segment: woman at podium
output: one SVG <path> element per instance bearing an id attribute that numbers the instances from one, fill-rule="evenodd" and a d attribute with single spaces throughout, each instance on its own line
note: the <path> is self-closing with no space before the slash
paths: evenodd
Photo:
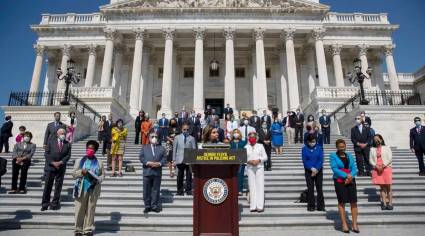
<path id="1" fill-rule="evenodd" d="M 206 126 L 204 130 L 203 140 L 203 144 L 220 144 L 219 139 L 219 132 L 218 128 L 216 128 L 212 126 Z"/>
<path id="2" fill-rule="evenodd" d="M 263 145 L 257 142 L 257 133 L 251 132 L 248 136 L 248 143 L 245 147 L 247 151 L 247 168 L 248 182 L 250 194 L 250 211 L 259 213 L 264 211 L 264 164 L 267 160 L 267 155 Z"/>

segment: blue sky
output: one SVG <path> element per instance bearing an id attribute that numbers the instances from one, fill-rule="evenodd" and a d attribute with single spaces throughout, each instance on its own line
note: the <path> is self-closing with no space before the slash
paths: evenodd
<path id="1" fill-rule="evenodd" d="M 10 91 L 24 91 L 29 89 L 35 58 L 35 54 L 32 46 L 36 39 L 36 35 L 30 30 L 29 25 L 40 23 L 42 13 L 65 13 L 69 12 L 82 13 L 98 12 L 98 6 L 108 3 L 108 0 L 0 0 L 0 27 L 2 31 L 0 39 L 0 105 L 5 105 L 8 101 Z M 425 8 L 425 0 L 419 0 L 322 0 L 320 2 L 331 6 L 331 11 L 340 12 L 352 12 L 375 13 L 387 12 L 391 23 L 400 25 L 400 29 L 394 33 L 394 40 L 397 46 L 395 53 L 395 59 L 396 67 L 398 72 L 414 72 L 425 64 L 425 26 L 425 16 L 423 12 Z M 42 81 L 44 76 L 42 73 Z"/>

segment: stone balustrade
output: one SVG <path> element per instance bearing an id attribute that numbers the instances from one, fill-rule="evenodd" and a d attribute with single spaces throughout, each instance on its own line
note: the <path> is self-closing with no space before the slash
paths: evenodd
<path id="1" fill-rule="evenodd" d="M 86 98 L 111 98 L 115 95 L 114 91 L 112 87 L 74 87 L 70 89 L 70 90 L 73 95 L 79 98 L 85 99 Z"/>
<path id="2" fill-rule="evenodd" d="M 415 75 L 412 73 L 397 73 L 397 76 L 400 83 L 413 83 L 415 79 Z M 389 78 L 388 73 L 382 73 L 382 77 L 384 81 L 385 82 L 389 82 Z"/>
<path id="3" fill-rule="evenodd" d="M 66 24 L 96 24 L 105 23 L 106 21 L 104 16 L 100 13 L 86 14 L 82 14 L 68 13 L 66 14 L 43 14 L 42 16 L 41 25 L 54 25 L 61 24 L 59 25 Z"/>
<path id="4" fill-rule="evenodd" d="M 376 14 L 351 13 L 339 13 L 332 12 L 328 13 L 324 20 L 324 23 L 353 24 L 390 24 L 388 20 L 387 15 L 386 13 Z"/>

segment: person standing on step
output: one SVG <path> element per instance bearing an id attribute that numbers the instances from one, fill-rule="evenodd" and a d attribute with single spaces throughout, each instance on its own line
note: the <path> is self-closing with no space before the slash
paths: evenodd
<path id="1" fill-rule="evenodd" d="M 249 125 L 249 121 L 248 119 L 244 119 L 243 122 L 243 124 L 238 128 L 242 135 L 241 140 L 246 141 L 247 141 L 248 137 L 248 134 L 252 132 L 254 132 L 256 131 L 255 128 Z"/>
<path id="2" fill-rule="evenodd" d="M 42 200 L 42 204 L 41 211 L 47 210 L 49 206 L 53 210 L 58 210 L 61 208 L 60 201 L 61 193 L 64 177 L 66 170 L 66 166 L 71 156 L 71 145 L 66 139 L 66 132 L 64 128 L 59 128 L 56 133 L 56 138 L 54 139 L 51 138 L 48 142 L 45 149 L 45 183 Z M 50 197 L 53 185 L 54 183 L 55 187 L 54 196 L 52 202 L 50 202 Z"/>
<path id="3" fill-rule="evenodd" d="M 231 133 L 230 145 L 230 149 L 232 150 L 239 149 L 244 149 L 247 143 L 246 141 L 242 141 L 241 138 L 242 136 L 240 130 L 236 129 Z M 245 172 L 246 164 L 244 163 L 242 163 L 239 168 L 238 173 L 238 192 L 239 196 L 242 196 L 243 190 L 244 181 L 245 177 Z"/>
<path id="4" fill-rule="evenodd" d="M 324 152 L 322 146 L 318 145 L 314 134 L 308 134 L 307 139 L 307 144 L 302 149 L 302 159 L 304 167 L 305 172 L 305 176 L 307 187 L 307 211 L 314 211 L 317 207 L 317 211 L 325 211 L 325 207 L 323 191 L 323 170 Z M 317 194 L 317 206 L 316 204 L 316 200 L 314 194 L 314 187 L 316 187 Z"/>
<path id="5" fill-rule="evenodd" d="M 261 128 L 261 120 L 259 116 L 257 115 L 257 111 L 253 110 L 252 112 L 252 116 L 250 118 L 250 126 L 254 127 L 257 130 Z"/>
<path id="6" fill-rule="evenodd" d="M 3 145 L 5 149 L 5 153 L 9 153 L 9 138 L 13 136 L 12 132 L 13 124 L 12 120 L 10 115 L 9 115 L 5 117 L 5 121 L 2 126 L 0 130 L 0 153 L 3 151 Z"/>
<path id="7" fill-rule="evenodd" d="M 226 104 L 226 107 L 224 109 L 224 118 L 228 117 L 227 116 L 227 115 L 231 115 L 232 117 L 233 113 L 233 110 L 230 106 L 230 104 Z"/>
<path id="8" fill-rule="evenodd" d="M 419 176 L 425 176 L 425 167 L 424 163 L 425 147 L 425 126 L 422 125 L 420 117 L 415 117 L 414 119 L 415 127 L 410 130 L 410 148 L 411 152 L 415 154 L 417 158 L 419 167 Z"/>
<path id="9" fill-rule="evenodd" d="M 267 129 L 270 130 L 271 126 L 272 120 L 271 116 L 267 114 L 267 110 L 263 110 L 263 114 L 261 118 L 261 123 L 266 122 L 267 124 Z"/>
<path id="10" fill-rule="evenodd" d="M 133 143 L 138 144 L 139 144 L 139 137 L 140 137 L 142 121 L 145 119 L 145 113 L 142 109 L 142 111 L 140 111 L 138 116 L 136 117 L 135 122 L 135 142 Z"/>
<path id="11" fill-rule="evenodd" d="M 10 194 L 20 193 L 18 194 L 26 194 L 27 190 L 26 187 L 28 170 L 31 164 L 31 161 L 36 149 L 36 145 L 31 142 L 32 138 L 32 133 L 27 131 L 24 134 L 22 142 L 17 143 L 15 144 L 12 156 L 12 185 Z M 19 173 L 20 172 L 20 179 L 19 190 L 17 184 Z"/>
<path id="12" fill-rule="evenodd" d="M 53 139 L 54 140 L 56 140 L 57 136 L 57 133 L 58 129 L 62 129 L 66 130 L 66 126 L 61 121 L 61 113 L 59 112 L 55 112 L 54 115 L 55 121 L 50 123 L 47 125 L 44 137 L 43 147 L 45 150 L 47 146 L 49 141 Z"/>
<path id="13" fill-rule="evenodd" d="M 154 121 L 153 124 L 152 128 L 149 131 L 149 133 L 156 133 L 158 136 L 159 137 L 160 137 L 160 130 L 159 126 L 158 121 Z M 162 144 L 162 140 L 160 138 L 158 139 L 158 143 L 161 145 Z"/>
<path id="14" fill-rule="evenodd" d="M 264 166 L 265 171 L 271 171 L 272 164 L 271 159 L 271 155 L 272 145 L 271 141 L 272 137 L 271 138 L 271 133 L 270 129 L 266 128 L 268 127 L 267 121 L 263 121 L 260 129 L 257 130 L 258 136 L 258 143 L 264 144 L 263 145 L 267 155 L 267 161 L 263 164 L 265 164 L 265 168 Z"/>
<path id="15" fill-rule="evenodd" d="M 289 111 L 288 110 L 287 115 L 283 120 L 283 124 L 285 131 L 288 144 L 290 144 L 295 141 L 295 122 L 296 118 L 295 114 L 291 111 Z"/>
<path id="16" fill-rule="evenodd" d="M 19 128 L 19 132 L 15 137 L 15 142 L 16 144 L 22 142 L 25 134 L 26 128 L 25 126 L 20 126 Z"/>
<path id="17" fill-rule="evenodd" d="M 103 136 L 102 154 L 107 156 L 107 169 L 110 170 L 113 168 L 111 166 L 112 162 L 111 148 L 112 146 L 112 130 L 114 126 L 113 118 L 112 114 L 109 114 L 108 119 L 103 124 L 103 131 L 104 129 Z"/>
<path id="18" fill-rule="evenodd" d="M 279 108 L 275 105 L 273 105 L 271 110 L 272 112 L 272 119 L 274 120 L 278 118 Z"/>
<path id="19" fill-rule="evenodd" d="M 296 111 L 295 120 L 295 143 L 303 143 L 303 137 L 304 119 L 304 115 L 301 113 L 299 107 Z"/>
<path id="20" fill-rule="evenodd" d="M 102 116 L 98 123 L 98 141 L 101 145 L 102 144 L 104 132 L 103 127 L 104 129 L 104 122 L 106 122 L 106 116 Z"/>
<path id="21" fill-rule="evenodd" d="M 315 137 L 317 145 L 323 147 L 323 136 L 320 132 L 320 127 L 317 123 L 313 122 L 307 124 L 306 129 L 307 130 L 304 135 L 304 145 L 308 145 L 307 139 L 308 135 L 312 134 Z"/>
<path id="22" fill-rule="evenodd" d="M 111 177 L 115 177 L 116 175 L 116 171 L 115 173 L 116 167 L 116 162 L 118 162 L 118 176 L 121 177 L 123 176 L 122 173 L 123 158 L 125 151 L 126 142 L 128 131 L 128 129 L 124 127 L 124 123 L 122 119 L 118 119 L 116 123 L 116 128 L 115 126 L 112 130 L 112 146 L 111 153 L 112 157 L 111 170 Z"/>
<path id="23" fill-rule="evenodd" d="M 278 119 L 275 119 L 272 124 L 270 132 L 271 132 L 272 141 L 272 145 L 275 149 L 276 154 L 279 155 L 283 153 L 283 146 L 284 142 L 283 131 L 283 127 L 281 123 Z"/>
<path id="24" fill-rule="evenodd" d="M 392 197 L 392 187 L 391 189 L 392 181 L 392 152 L 390 147 L 386 146 L 383 138 L 380 134 L 376 134 L 374 137 L 373 145 L 370 152 L 370 164 L 373 168 L 372 173 L 372 183 L 375 185 L 379 185 L 380 187 L 381 210 L 393 210 Z"/>
<path id="25" fill-rule="evenodd" d="M 248 181 L 250 196 L 250 211 L 260 213 L 264 211 L 264 164 L 267 160 L 267 155 L 263 145 L 257 142 L 257 133 L 251 132 L 248 138 L 248 143 L 245 147 L 247 151 L 247 169 Z"/>
<path id="26" fill-rule="evenodd" d="M 67 128 L 67 133 L 66 135 L 67 141 L 71 143 L 72 144 L 74 140 L 74 135 L 77 125 L 77 120 L 76 115 L 74 111 L 71 111 L 69 114 L 69 118 L 68 116 L 66 124 Z"/>
<path id="27" fill-rule="evenodd" d="M 84 235 L 89 236 L 93 235 L 94 227 L 95 229 L 94 222 L 95 210 L 101 190 L 101 184 L 105 176 L 105 172 L 103 164 L 95 155 L 99 147 L 99 143 L 93 140 L 91 140 L 86 143 L 86 152 L 84 156 L 75 161 L 72 175 L 75 180 L 73 195 L 75 208 L 75 227 L 74 231 L 76 236 L 80 236 Z"/>
<path id="28" fill-rule="evenodd" d="M 238 129 L 239 125 L 238 121 L 235 120 L 234 115 L 230 115 L 230 114 L 226 116 L 229 117 L 227 121 L 224 122 L 226 122 L 224 128 L 225 126 L 225 134 L 227 139 L 230 140 L 232 139 L 232 134 L 234 130 Z"/>
<path id="29" fill-rule="evenodd" d="M 342 139 L 336 140 L 336 146 L 337 150 L 336 153 L 332 153 L 329 158 L 330 164 L 333 174 L 334 184 L 338 202 L 338 209 L 342 226 L 342 231 L 345 233 L 349 233 L 349 229 L 346 218 L 345 204 L 350 203 L 351 208 L 352 222 L 352 228 L 353 232 L 360 233 L 357 221 L 358 216 L 357 199 L 357 194 L 356 183 L 355 179 L 357 172 L 357 168 L 356 163 L 352 155 L 346 152 L 346 142 Z"/>
<path id="30" fill-rule="evenodd" d="M 160 189 L 162 173 L 162 166 L 165 160 L 165 156 L 166 150 L 160 145 L 158 145 L 158 136 L 153 133 L 149 135 L 149 139 L 150 143 L 142 146 L 139 156 L 139 158 L 143 166 L 143 196 L 145 209 L 144 210 L 145 215 L 151 211 L 158 213 L 161 211 L 160 200 Z"/>
<path id="31" fill-rule="evenodd" d="M 189 128 L 189 134 L 195 138 L 195 141 L 198 141 L 199 139 L 201 127 L 201 119 L 198 117 L 197 116 L 194 110 L 192 110 L 191 113 L 189 120 L 188 118 Z"/>
<path id="32" fill-rule="evenodd" d="M 144 145 L 149 143 L 149 137 L 148 139 L 149 132 L 152 127 L 153 124 L 152 123 L 149 119 L 149 114 L 146 114 L 144 119 L 141 124 L 141 140 L 142 138 L 141 144 Z"/>
<path id="33" fill-rule="evenodd" d="M 183 196 L 184 192 L 188 195 L 192 195 L 192 173 L 189 165 L 183 162 L 184 156 L 184 152 L 186 148 L 192 149 L 196 149 L 197 147 L 196 141 L 194 137 L 189 134 L 189 126 L 187 123 L 182 125 L 182 133 L 176 136 L 175 137 L 173 143 L 173 164 L 177 167 L 178 171 L 177 180 L 177 195 Z M 186 175 L 185 189 L 183 185 L 184 176 Z"/>
<path id="34" fill-rule="evenodd" d="M 324 140 L 324 144 L 330 144 L 330 138 L 331 128 L 330 130 L 331 121 L 330 117 L 327 114 L 326 110 L 322 110 L 322 115 L 319 119 L 319 123 L 320 123 L 323 136 Z"/>
<path id="35" fill-rule="evenodd" d="M 162 113 L 161 117 L 158 122 L 159 124 L 160 133 L 159 138 L 162 141 L 160 142 L 165 142 L 167 139 L 168 135 L 168 131 L 169 121 L 166 117 L 166 114 L 164 113 Z"/>
<path id="36" fill-rule="evenodd" d="M 360 114 L 360 118 L 361 116 L 362 121 L 369 124 L 369 126 L 372 126 L 372 122 L 370 117 L 368 116 L 366 116 L 365 111 L 361 111 Z"/>
<path id="37" fill-rule="evenodd" d="M 351 130 L 351 140 L 354 146 L 354 151 L 356 156 L 356 160 L 359 176 L 371 176 L 371 167 L 369 163 L 369 159 L 370 149 L 372 142 L 373 138 L 371 134 L 370 128 L 364 126 L 364 123 L 359 115 L 355 118 L 356 124 Z"/>

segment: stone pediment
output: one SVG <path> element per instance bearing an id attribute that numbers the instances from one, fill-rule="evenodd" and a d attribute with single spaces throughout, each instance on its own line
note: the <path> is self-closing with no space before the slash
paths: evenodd
<path id="1" fill-rule="evenodd" d="M 329 6 L 322 4 L 313 2 L 306 0 L 162 0 L 158 1 L 154 0 L 125 0 L 113 4 L 109 4 L 101 7 L 101 11 L 131 11 L 144 10 L 148 11 L 157 10 L 178 9 L 181 10 L 189 9 L 206 10 L 221 9 L 238 10 L 273 10 L 287 12 L 326 12 L 329 10 Z"/>

